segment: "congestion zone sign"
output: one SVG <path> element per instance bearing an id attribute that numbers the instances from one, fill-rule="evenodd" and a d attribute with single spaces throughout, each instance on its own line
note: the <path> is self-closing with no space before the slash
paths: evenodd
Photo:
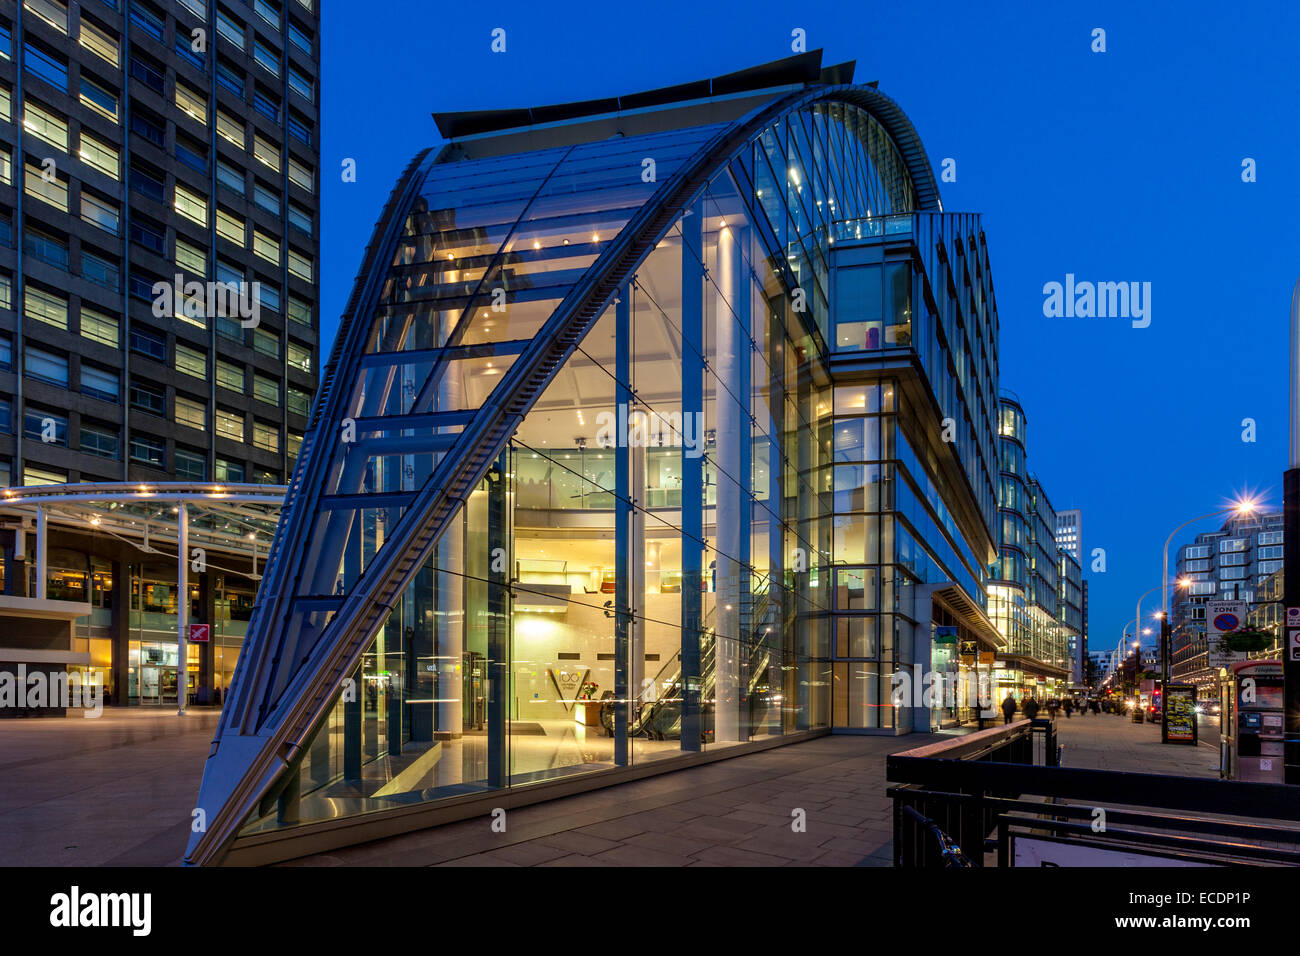
<path id="1" fill-rule="evenodd" d="M 1214 626 L 1217 631 L 1224 632 L 1235 630 L 1239 624 L 1239 619 L 1235 613 L 1225 612 L 1214 617 L 1213 622 Z"/>

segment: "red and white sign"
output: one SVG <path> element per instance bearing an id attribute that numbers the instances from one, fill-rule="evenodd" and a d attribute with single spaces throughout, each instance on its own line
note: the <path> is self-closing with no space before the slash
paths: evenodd
<path id="1" fill-rule="evenodd" d="M 189 635 L 188 639 L 191 643 L 198 642 L 209 642 L 209 625 L 205 624 L 191 624 L 189 627 Z"/>

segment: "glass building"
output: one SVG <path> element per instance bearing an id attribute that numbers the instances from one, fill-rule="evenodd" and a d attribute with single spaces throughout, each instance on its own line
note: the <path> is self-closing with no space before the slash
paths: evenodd
<path id="1" fill-rule="evenodd" d="M 266 861 L 490 812 L 508 790 L 511 806 L 831 732 L 904 734 L 970 718 L 975 701 L 962 680 L 988 671 L 1005 642 L 985 612 L 988 569 L 997 556 L 997 315 L 988 254 L 978 216 L 945 213 L 919 137 L 900 109 L 872 86 L 852 84 L 852 64 L 822 68 L 817 51 L 707 81 L 593 102 L 435 117 L 447 143 L 413 158 L 382 211 L 333 347 L 199 797 L 208 828 L 191 839 L 189 863 Z M 926 675 L 944 676 L 940 695 L 924 695 Z"/>
<path id="2" fill-rule="evenodd" d="M 999 701 L 1010 692 L 1015 698 L 1033 697 L 1040 700 L 1065 694 L 1072 677 L 1083 623 L 1083 589 L 1080 565 L 1068 548 L 1057 547 L 1058 518 L 1042 485 L 1027 467 L 1026 418 L 1020 398 L 1003 389 L 999 405 L 999 497 L 1000 551 L 990 572 L 989 613 L 1009 646 L 997 656 L 996 690 Z"/>

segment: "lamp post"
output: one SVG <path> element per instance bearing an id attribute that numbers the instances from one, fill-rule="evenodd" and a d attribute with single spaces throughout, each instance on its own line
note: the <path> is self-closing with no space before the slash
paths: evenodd
<path id="1" fill-rule="evenodd" d="M 1184 522 L 1175 528 L 1166 539 L 1162 553 L 1162 582 L 1168 582 L 1168 552 L 1173 539 L 1182 529 L 1196 522 L 1232 513 L 1239 515 L 1247 515 L 1255 510 L 1256 503 L 1248 499 L 1237 504 L 1201 515 Z M 1168 683 L 1169 665 L 1168 642 L 1162 640 L 1161 666 L 1162 688 Z M 1169 618 L 1169 590 L 1164 590 L 1163 595 L 1163 615 L 1166 622 Z M 1162 689 L 1162 728 L 1165 724 L 1165 715 L 1167 696 Z M 1296 427 L 1293 423 L 1292 434 L 1292 452 L 1294 457 L 1296 444 Z M 1297 470 L 1297 488 L 1300 489 L 1300 470 Z M 1162 629 L 1162 638 L 1167 630 L 1167 624 Z M 1293 383 L 1293 404 L 1295 397 L 1295 387 Z M 1293 301 L 1293 314 L 1296 306 Z M 1293 366 L 1296 358 L 1293 353 Z M 1300 293 L 1300 284 L 1296 289 Z M 1296 413 L 1293 407 L 1293 418 Z"/>

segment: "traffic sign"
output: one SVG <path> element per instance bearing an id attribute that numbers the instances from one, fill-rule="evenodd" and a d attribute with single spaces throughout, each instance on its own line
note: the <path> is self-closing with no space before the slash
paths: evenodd
<path id="1" fill-rule="evenodd" d="M 1300 661 L 1300 629 L 1288 629 L 1288 659 L 1293 662 Z"/>
<path id="2" fill-rule="evenodd" d="M 1247 601 L 1207 601 L 1206 606 L 1206 631 L 1207 637 L 1213 637 L 1237 629 L 1245 620 L 1247 612 Z"/>
<path id="3" fill-rule="evenodd" d="M 1300 607 L 1288 607 L 1286 610 L 1286 623 L 1288 627 L 1300 627 Z"/>
<path id="4" fill-rule="evenodd" d="M 191 643 L 198 642 L 209 642 L 209 625 L 205 624 L 191 624 L 189 627 L 189 640 Z"/>

